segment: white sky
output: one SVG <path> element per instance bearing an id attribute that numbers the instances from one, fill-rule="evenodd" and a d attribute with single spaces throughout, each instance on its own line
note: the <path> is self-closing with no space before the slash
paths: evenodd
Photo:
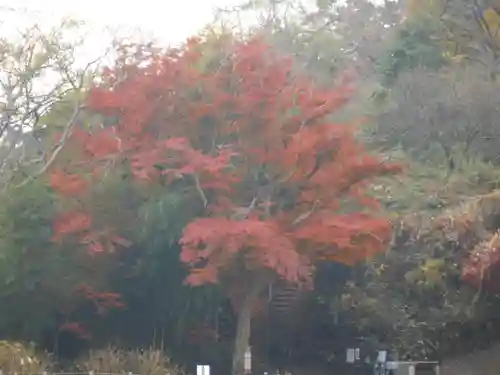
<path id="1" fill-rule="evenodd" d="M 88 21 L 89 26 L 100 28 L 107 26 L 115 27 L 140 28 L 143 33 L 152 33 L 164 40 L 179 41 L 193 33 L 212 19 L 212 11 L 215 7 L 236 5 L 242 1 L 240 0 L 129 0 L 0 0 L 0 8 L 26 9 L 38 23 L 45 24 L 50 24 L 65 16 L 74 17 Z"/>
<path id="2" fill-rule="evenodd" d="M 154 39 L 166 44 L 175 44 L 183 41 L 188 37 L 194 34 L 213 20 L 213 11 L 218 7 L 230 7 L 241 4 L 243 0 L 0 0 L 0 37 L 15 35 L 16 31 L 21 30 L 26 26 L 36 23 L 40 26 L 49 28 L 56 25 L 65 17 L 85 21 L 84 29 L 86 37 L 86 42 L 77 59 L 82 62 L 91 60 L 102 54 L 112 39 L 112 35 L 142 37 Z"/>

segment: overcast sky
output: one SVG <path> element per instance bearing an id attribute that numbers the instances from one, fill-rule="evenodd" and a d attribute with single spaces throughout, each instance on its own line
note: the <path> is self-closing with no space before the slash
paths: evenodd
<path id="1" fill-rule="evenodd" d="M 42 24 L 50 24 L 64 16 L 68 16 L 86 20 L 90 25 L 100 28 L 107 26 L 116 27 L 140 28 L 143 33 L 152 33 L 165 40 L 178 41 L 193 33 L 212 19 L 212 11 L 215 7 L 235 5 L 242 2 L 239 0 L 109 0 L 0 0 L 0 7 L 4 8 L 25 9 L 31 14 L 31 18 L 36 20 Z"/>
<path id="2" fill-rule="evenodd" d="M 92 60 L 103 52 L 109 44 L 113 34 L 121 36 L 130 35 L 137 37 L 155 38 L 163 43 L 177 43 L 181 42 L 201 29 L 213 19 L 213 10 L 218 7 L 229 7 L 240 4 L 244 0 L 69 0 L 0 0 L 0 36 L 15 35 L 16 30 L 22 30 L 23 26 L 35 23 L 47 28 L 58 24 L 62 18 L 67 17 L 85 21 L 84 29 L 93 31 L 85 33 L 86 37 L 85 48 L 79 50 L 77 60 L 82 62 Z"/>

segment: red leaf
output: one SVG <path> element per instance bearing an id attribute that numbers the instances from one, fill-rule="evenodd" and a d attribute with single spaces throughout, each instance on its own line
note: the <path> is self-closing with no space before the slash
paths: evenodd
<path id="1" fill-rule="evenodd" d="M 59 241 L 65 236 L 82 233 L 90 229 L 92 221 L 90 216 L 86 213 L 77 211 L 69 212 L 60 213 L 54 221 L 53 228 L 54 233 L 52 239 L 54 241 Z"/>
<path id="2" fill-rule="evenodd" d="M 66 331 L 67 332 L 71 332 L 75 334 L 78 338 L 85 340 L 89 340 L 91 339 L 91 335 L 85 328 L 82 323 L 76 322 L 66 322 L 68 323 L 61 324 L 59 327 L 59 331 L 62 332 Z"/>
<path id="3" fill-rule="evenodd" d="M 61 169 L 56 169 L 51 172 L 50 177 L 50 183 L 53 189 L 59 193 L 63 195 L 70 196 L 76 196 L 80 195 L 85 192 L 88 188 L 88 183 L 84 180 L 82 176 L 70 174 Z"/>

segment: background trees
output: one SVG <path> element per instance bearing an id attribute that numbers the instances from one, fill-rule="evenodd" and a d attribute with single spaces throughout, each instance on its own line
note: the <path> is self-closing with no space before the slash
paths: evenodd
<path id="1" fill-rule="evenodd" d="M 197 359 L 224 365 L 238 326 L 233 309 L 248 301 L 245 315 L 240 306 L 239 356 L 247 343 L 249 316 L 253 317 L 252 341 L 256 344 L 255 355 L 278 365 L 294 359 L 276 353 L 285 347 L 299 362 L 343 362 L 345 342 L 359 335 L 395 348 L 402 356 L 448 356 L 483 346 L 496 339 L 495 256 L 494 226 L 481 227 L 498 213 L 492 193 L 498 187 L 495 82 L 488 54 L 476 50 L 489 42 L 460 19 L 476 9 L 453 1 L 444 15 L 425 4 L 387 3 L 379 7 L 362 0 L 341 5 L 322 2 L 317 8 L 295 2 L 264 3 L 238 11 L 260 13 L 262 22 L 249 29 L 231 31 L 213 26 L 177 51 L 146 45 L 118 43 L 113 68 L 86 74 L 72 63 L 74 44 L 58 39 L 64 32 L 28 34 L 36 39 L 60 85 L 56 91 L 43 91 L 43 103 L 36 115 L 21 103 L 37 103 L 35 94 L 19 90 L 17 110 L 2 112 L 4 124 L 31 126 L 35 132 L 16 133 L 23 142 L 5 159 L 3 191 L 0 196 L 0 304 L 17 314 L 0 309 L 0 336 L 36 341 L 50 348 L 98 347 L 113 342 L 128 346 L 161 345 L 181 362 Z M 381 203 L 395 230 L 389 252 L 352 267 L 330 262 L 352 263 L 336 251 L 320 257 L 323 225 L 312 224 L 326 210 L 355 217 L 366 201 L 353 203 L 350 181 L 367 178 L 364 191 Z M 1 77 L 27 77 L 35 88 L 43 74 L 30 71 L 30 50 L 9 39 L 5 71 Z M 326 243 L 360 231 L 386 230 L 385 221 L 363 221 L 347 227 L 345 217 L 335 216 L 339 236 L 325 236 Z M 405 166 L 405 174 L 372 179 L 368 172 L 378 173 L 376 160 L 396 160 Z M 468 262 L 470 250 L 480 250 L 489 277 L 483 285 L 477 261 Z M 345 70 L 350 71 L 354 90 L 347 92 L 338 79 Z M 290 286 L 300 274 L 315 287 L 310 291 Z M 328 152 L 336 141 L 348 146 L 336 160 Z M 345 120 L 364 119 L 356 134 Z M 353 152 L 376 156 L 354 164 Z M 233 21 L 234 12 L 225 12 L 222 21 Z M 492 335 L 473 335 L 485 326 Z M 336 138 L 325 138 L 325 130 L 337 132 Z M 291 310 L 286 320 L 276 308 Z M 257 34 L 260 42 L 241 42 Z M 187 278 L 203 286 L 184 285 Z M 486 6 L 481 17 L 493 16 Z M 310 338 L 299 344 L 292 337 Z M 13 143 L 3 145 L 7 156 Z M 340 159 L 350 167 L 340 169 Z M 450 49 L 454 40 L 461 48 Z M 369 249 L 380 250 L 379 242 Z M 300 120 L 310 125 L 299 128 Z"/>

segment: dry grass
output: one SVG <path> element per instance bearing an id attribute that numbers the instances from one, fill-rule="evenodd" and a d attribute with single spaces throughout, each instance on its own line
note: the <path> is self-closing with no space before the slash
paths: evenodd
<path id="1" fill-rule="evenodd" d="M 467 199 L 465 203 L 443 210 L 439 215 L 409 215 L 402 219 L 396 233 L 396 237 L 402 233 L 409 233 L 413 240 L 421 245 L 420 249 L 427 249 L 424 253 L 428 256 L 450 256 L 462 264 L 462 275 L 470 281 L 478 285 L 483 281 L 488 281 L 491 266 L 500 266 L 500 191 L 496 190 L 490 193 Z M 446 253 L 437 254 L 438 249 L 442 249 Z"/>
<path id="2" fill-rule="evenodd" d="M 185 373 L 181 368 L 173 363 L 162 351 L 154 349 L 140 350 L 130 350 L 126 351 L 112 347 L 108 347 L 104 349 L 92 351 L 84 358 L 79 361 L 77 365 L 78 369 L 86 372 L 91 371 L 102 373 L 124 374 L 129 373 L 144 375 L 184 375 Z"/>
<path id="3" fill-rule="evenodd" d="M 40 374 L 44 371 L 50 370 L 52 363 L 50 356 L 45 353 L 37 352 L 33 345 L 26 345 L 16 342 L 0 341 L 0 369 L 6 374 Z"/>
<path id="4" fill-rule="evenodd" d="M 456 207 L 445 210 L 443 213 L 431 219 L 428 223 L 422 230 L 426 234 L 448 242 L 454 242 L 461 245 L 461 247 L 469 247 L 469 250 L 481 242 L 487 241 L 490 242 L 500 227 L 500 191 L 493 192 L 469 199 L 464 203 Z"/>
<path id="5" fill-rule="evenodd" d="M 494 192 L 473 198 L 469 198 L 466 202 L 453 208 L 447 209 L 441 214 L 432 219 L 425 229 L 428 234 L 441 235 L 444 240 L 465 243 L 477 243 L 489 239 L 500 227 L 500 191 L 494 191 Z"/>

